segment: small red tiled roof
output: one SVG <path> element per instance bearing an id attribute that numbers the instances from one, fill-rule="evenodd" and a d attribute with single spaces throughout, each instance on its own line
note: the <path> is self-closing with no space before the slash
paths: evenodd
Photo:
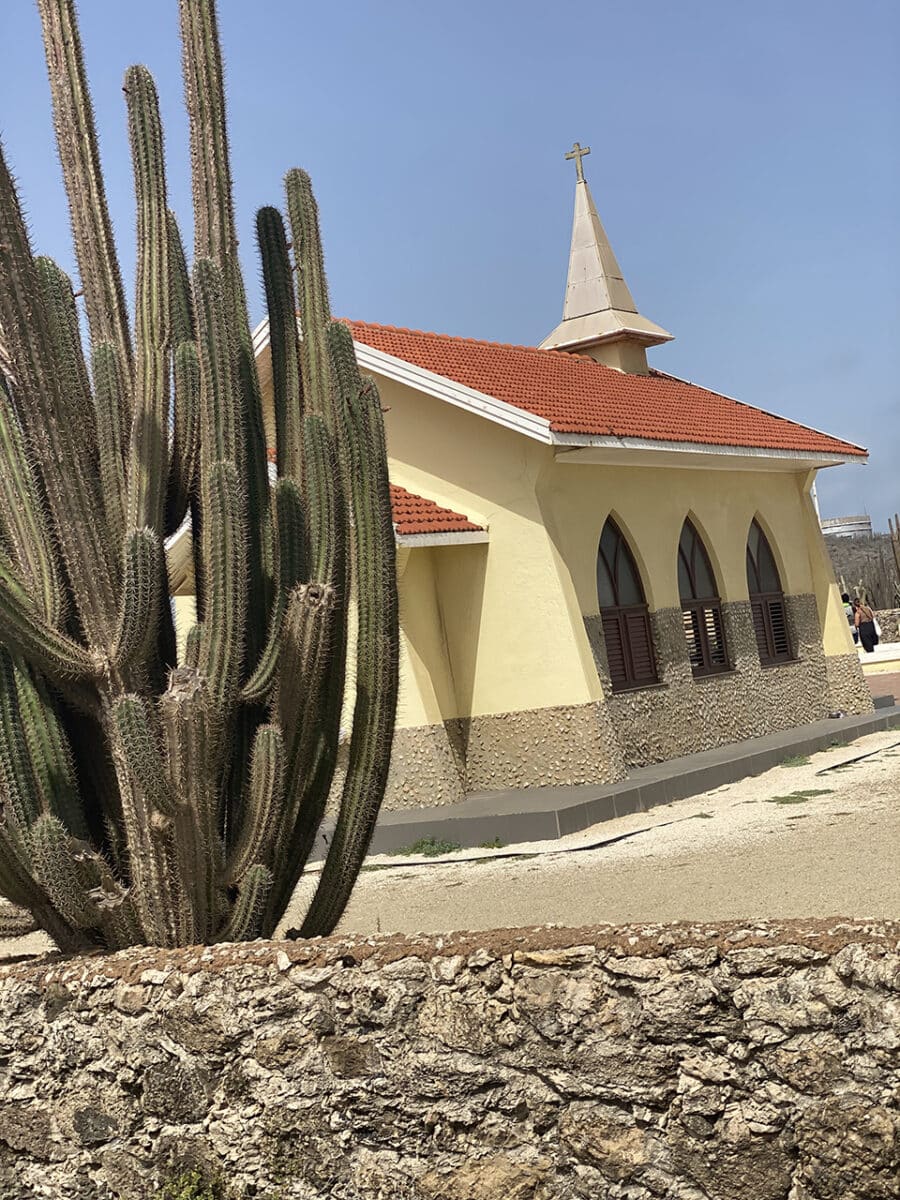
<path id="1" fill-rule="evenodd" d="M 655 370 L 648 375 L 625 374 L 584 356 L 558 351 L 507 345 L 360 322 L 348 322 L 355 340 L 548 420 L 553 432 L 767 449 L 860 456 L 867 452 L 856 445 Z"/>
<path id="2" fill-rule="evenodd" d="M 406 536 L 423 534 L 446 533 L 481 532 L 483 527 L 473 524 L 466 516 L 439 505 L 434 501 L 412 493 L 398 485 L 390 484 L 394 525 L 397 533 Z"/>
<path id="3" fill-rule="evenodd" d="M 466 516 L 444 507 L 432 500 L 413 493 L 398 485 L 390 484 L 391 500 L 393 520 L 396 532 L 403 536 L 442 533 L 483 532 L 483 527 L 470 522 Z M 267 454 L 270 462 L 275 462 L 275 450 L 269 447 Z"/>

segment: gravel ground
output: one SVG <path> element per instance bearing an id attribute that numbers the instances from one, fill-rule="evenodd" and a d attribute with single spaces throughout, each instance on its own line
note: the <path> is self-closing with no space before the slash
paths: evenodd
<path id="1" fill-rule="evenodd" d="M 583 924 L 841 916 L 862 918 L 897 917 L 900 906 L 900 732 L 882 732 L 802 760 L 791 760 L 765 773 L 686 800 L 602 824 L 561 840 L 461 853 L 434 860 L 373 856 L 361 876 L 338 932 L 434 932 L 554 923 L 573 926 Z M 39 953 L 50 946 L 42 934 L 0 943 L 0 958 Z M 298 925 L 317 875 L 311 871 L 302 882 L 282 927 Z"/>

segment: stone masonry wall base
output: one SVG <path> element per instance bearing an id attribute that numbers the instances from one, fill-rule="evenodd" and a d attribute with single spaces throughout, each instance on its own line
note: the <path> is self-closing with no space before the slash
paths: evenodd
<path id="1" fill-rule="evenodd" d="M 106 957 L 39 959 L 0 967 L 0 1195 L 6 1200 L 150 1200 L 164 1182 L 195 1166 L 231 1198 L 370 1200 L 884 1200 L 900 1195 L 900 922 L 833 920 L 566 929 L 551 927 L 447 935 L 250 943 L 173 951 L 133 950 Z"/>

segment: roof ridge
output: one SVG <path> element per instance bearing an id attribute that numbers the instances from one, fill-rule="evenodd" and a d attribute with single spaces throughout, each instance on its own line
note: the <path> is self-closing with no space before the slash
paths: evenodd
<path id="1" fill-rule="evenodd" d="M 416 335 L 472 345 L 499 349 L 520 351 L 537 354 L 543 357 L 554 356 L 576 361 L 589 362 L 606 370 L 612 369 L 586 355 L 553 349 L 543 349 L 538 346 L 501 342 L 439 332 L 345 318 L 339 318 L 351 326 L 391 333 Z"/>

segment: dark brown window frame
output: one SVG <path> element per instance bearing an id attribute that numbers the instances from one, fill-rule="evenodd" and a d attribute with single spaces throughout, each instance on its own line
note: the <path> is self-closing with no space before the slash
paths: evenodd
<path id="1" fill-rule="evenodd" d="M 693 677 L 702 677 L 728 673 L 733 669 L 728 648 L 721 603 L 718 594 L 698 595 L 702 590 L 697 581 L 695 558 L 698 551 L 702 556 L 710 586 L 715 586 L 715 576 L 703 538 L 688 516 L 683 524 L 678 547 L 679 564 L 683 562 L 690 586 L 692 597 L 680 596 L 684 629 Z M 687 528 L 693 537 L 691 558 L 685 554 L 682 543 Z M 719 660 L 710 641 L 709 628 L 710 620 L 717 636 Z M 690 634 L 687 627 L 690 623 Z"/>
<path id="2" fill-rule="evenodd" d="M 658 686 L 660 682 L 648 606 L 644 599 L 643 586 L 638 567 L 628 542 L 614 518 L 610 516 L 604 524 L 597 554 L 597 563 L 603 562 L 613 597 L 619 600 L 619 562 L 622 555 L 626 556 L 636 592 L 643 598 L 639 604 L 600 606 L 601 624 L 612 691 L 618 692 Z M 611 525 L 617 539 L 612 562 L 609 562 L 602 548 L 602 541 L 607 525 Z M 599 596 L 599 574 L 598 570 L 598 600 Z"/>
<path id="3" fill-rule="evenodd" d="M 778 666 L 797 661 L 793 652 L 785 599 L 777 564 L 769 539 L 759 522 L 754 518 L 749 531 L 746 550 L 748 588 L 753 626 L 761 665 L 765 667 Z M 755 527 L 758 532 L 757 545 L 761 542 L 766 548 L 770 560 L 771 578 L 764 581 L 760 574 L 760 561 L 750 551 L 750 535 Z M 757 590 L 763 582 L 774 582 L 779 585 L 777 589 Z"/>

